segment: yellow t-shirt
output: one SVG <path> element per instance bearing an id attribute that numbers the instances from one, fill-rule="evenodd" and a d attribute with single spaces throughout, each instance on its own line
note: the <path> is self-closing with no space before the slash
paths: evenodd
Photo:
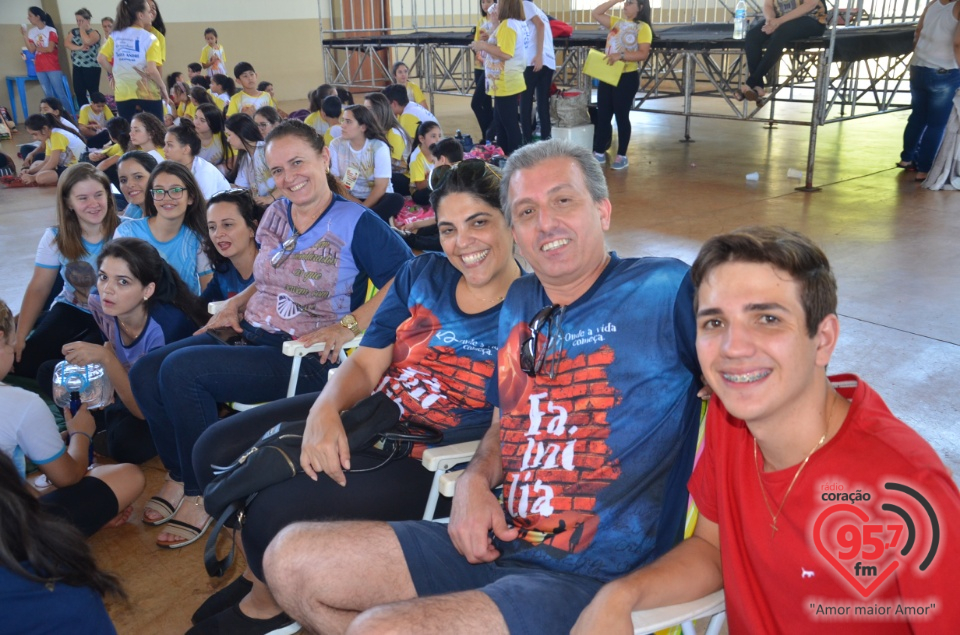
<path id="1" fill-rule="evenodd" d="M 157 39 L 159 43 L 160 49 L 160 55 L 161 59 L 157 66 L 161 66 L 165 63 L 167 55 L 165 36 L 156 29 L 155 27 L 151 26 L 149 30 Z"/>
<path id="2" fill-rule="evenodd" d="M 316 111 L 317 112 L 312 112 L 305 118 L 304 123 L 314 128 L 319 135 L 325 135 L 330 126 L 323 118 L 320 112 Z"/>
<path id="3" fill-rule="evenodd" d="M 473 41 L 475 42 L 482 41 L 481 35 L 486 32 L 489 37 L 490 33 L 490 29 L 489 18 L 485 17 L 481 15 L 478 19 L 475 29 Z M 481 52 L 477 51 L 474 56 L 474 65 L 475 69 L 483 70 L 484 66 L 483 59 Z"/>
<path id="4" fill-rule="evenodd" d="M 397 128 L 393 128 L 387 132 L 386 136 L 391 152 L 391 163 L 395 172 L 407 172 L 407 160 L 405 155 L 408 155 L 408 148 L 404 137 Z"/>
<path id="5" fill-rule="evenodd" d="M 112 59 L 115 85 L 115 98 L 117 102 L 139 99 L 157 101 L 161 99 L 160 89 L 149 79 L 142 78 L 136 69 L 146 67 L 147 63 L 152 62 L 158 66 L 162 64 L 161 46 L 159 40 L 150 32 L 137 27 L 131 27 L 120 31 L 114 31 L 107 39 L 100 51 L 107 59 Z"/>
<path id="6" fill-rule="evenodd" d="M 424 181 L 428 178 L 430 171 L 434 168 L 434 164 L 428 163 L 419 146 L 413 153 L 410 158 L 409 176 L 412 189 L 415 183 Z"/>
<path id="7" fill-rule="evenodd" d="M 329 126 L 326 132 L 323 133 L 324 140 L 325 146 L 329 147 L 333 140 L 340 137 L 342 131 L 341 126 L 337 125 L 335 126 Z"/>
<path id="8" fill-rule="evenodd" d="M 617 55 L 622 52 L 635 52 L 639 50 L 639 44 L 652 44 L 652 30 L 646 22 L 634 22 L 611 16 L 611 28 L 607 38 L 605 52 L 609 55 Z M 636 71 L 639 66 L 637 62 L 625 61 L 623 73 Z"/>
<path id="9" fill-rule="evenodd" d="M 104 105 L 104 109 L 100 115 L 94 113 L 89 103 L 81 107 L 78 119 L 79 124 L 84 125 L 89 125 L 94 122 L 98 123 L 101 127 L 105 127 L 106 122 L 114 118 L 114 115 L 108 106 Z"/>
<path id="10" fill-rule="evenodd" d="M 208 45 L 204 46 L 201 52 L 200 59 L 200 64 L 208 64 L 211 58 L 215 52 L 219 56 L 220 61 L 208 67 L 207 74 L 212 77 L 215 74 L 227 75 L 226 66 L 226 58 L 223 46 L 218 43 L 215 48 Z"/>
<path id="11" fill-rule="evenodd" d="M 254 112 L 260 108 L 266 106 L 271 106 L 276 108 L 277 106 L 270 94 L 261 90 L 257 96 L 251 96 L 241 91 L 232 96 L 226 113 L 227 117 L 236 114 L 241 113 L 246 106 L 252 108 Z"/>
<path id="12" fill-rule="evenodd" d="M 209 89 L 206 90 L 209 96 L 210 94 L 211 99 L 218 109 L 222 111 L 227 104 L 227 103 Z"/>
<path id="13" fill-rule="evenodd" d="M 105 158 L 107 158 L 115 156 L 119 156 L 123 154 L 123 150 L 119 143 L 114 143 L 104 151 Z"/>
<path id="14" fill-rule="evenodd" d="M 78 157 L 71 151 L 69 140 L 66 136 L 57 131 L 53 131 L 50 138 L 46 141 L 45 146 L 46 157 L 50 157 L 54 151 L 61 151 L 57 166 L 68 167 L 78 163 Z"/>
<path id="15" fill-rule="evenodd" d="M 406 87 L 409 100 L 419 104 L 425 103 L 425 97 L 419 86 L 415 83 L 408 80 Z"/>
<path id="16" fill-rule="evenodd" d="M 197 110 L 197 106 L 191 101 L 185 105 L 184 112 L 179 116 L 192 120 L 195 118 Z"/>
<path id="17" fill-rule="evenodd" d="M 515 95 L 525 91 L 525 84 L 523 73 L 526 66 L 522 44 L 518 50 L 517 34 L 523 27 L 521 21 L 509 19 L 501 22 L 494 34 L 489 38 L 489 43 L 494 44 L 504 53 L 512 57 L 506 60 L 499 60 L 490 55 L 485 55 L 485 76 L 487 93 L 494 97 L 502 97 Z"/>

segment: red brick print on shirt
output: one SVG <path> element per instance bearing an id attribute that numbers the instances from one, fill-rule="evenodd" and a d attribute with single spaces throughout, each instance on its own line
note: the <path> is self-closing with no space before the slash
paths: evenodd
<path id="1" fill-rule="evenodd" d="M 440 321 L 429 309 L 421 305 L 415 305 L 411 310 L 411 316 L 398 327 L 393 360 L 377 389 L 399 404 L 406 419 L 444 429 L 455 427 L 460 422 L 455 413 L 450 411 L 450 404 L 457 404 L 457 408 L 480 409 L 487 406 L 485 395 L 486 383 L 493 374 L 494 358 L 493 353 L 488 360 L 475 361 L 467 357 L 458 355 L 455 348 L 446 346 L 428 346 L 441 329 Z"/>
<path id="2" fill-rule="evenodd" d="M 623 397 L 608 383 L 606 370 L 615 359 L 614 350 L 606 345 L 593 352 L 569 357 L 562 351 L 555 379 L 543 374 L 534 379 L 519 371 L 519 343 L 528 337 L 529 327 L 521 324 L 511 335 L 500 359 L 501 446 L 504 475 L 503 502 L 522 538 L 530 543 L 547 545 L 562 552 L 575 553 L 587 549 L 596 532 L 600 519 L 594 512 L 597 497 L 602 490 L 619 478 L 620 468 L 606 443 L 610 433 L 607 411 L 621 403 Z"/>

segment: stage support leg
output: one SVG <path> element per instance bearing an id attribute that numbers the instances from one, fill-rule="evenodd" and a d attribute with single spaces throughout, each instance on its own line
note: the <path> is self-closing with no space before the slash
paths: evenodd
<path id="1" fill-rule="evenodd" d="M 684 68 L 683 72 L 684 94 L 684 105 L 685 125 L 684 138 L 679 141 L 682 143 L 691 143 L 696 142 L 690 136 L 691 127 L 692 99 L 695 88 L 695 60 L 692 52 L 684 52 Z"/>
<path id="2" fill-rule="evenodd" d="M 822 120 L 823 103 L 829 82 L 829 67 L 827 63 L 827 55 L 825 51 L 818 53 L 817 74 L 812 111 L 807 160 L 805 185 L 795 190 L 805 192 L 819 192 L 821 188 L 813 186 L 813 177 L 815 162 L 815 157 L 818 129 Z"/>

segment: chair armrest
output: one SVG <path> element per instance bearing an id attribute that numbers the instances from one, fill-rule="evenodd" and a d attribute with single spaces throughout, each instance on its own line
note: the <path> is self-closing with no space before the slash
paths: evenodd
<path id="1" fill-rule="evenodd" d="M 455 493 L 456 480 L 463 474 L 464 470 L 456 470 L 447 472 L 441 475 L 438 485 L 438 490 L 439 494 L 445 497 L 452 498 Z"/>
<path id="2" fill-rule="evenodd" d="M 283 342 L 282 349 L 283 354 L 292 357 L 303 357 L 311 353 L 320 352 L 325 349 L 325 342 L 320 342 L 311 346 L 307 346 L 296 340 L 291 340 Z M 343 346 L 343 350 L 351 350 L 359 346 L 362 336 L 357 336 L 348 342 Z"/>
<path id="3" fill-rule="evenodd" d="M 658 631 L 681 623 L 690 620 L 711 616 L 725 611 L 724 591 L 720 590 L 696 600 L 680 604 L 633 612 L 632 619 L 635 635 L 641 635 Z"/>
<path id="4" fill-rule="evenodd" d="M 215 315 L 219 313 L 226 304 L 228 300 L 224 300 L 220 301 L 213 301 L 209 302 L 207 306 L 207 310 L 210 315 Z"/>
<path id="5" fill-rule="evenodd" d="M 432 447 L 425 450 L 422 456 L 422 462 L 425 468 L 431 472 L 435 472 L 439 470 L 447 470 L 458 464 L 466 462 L 470 460 L 479 446 L 480 441 L 478 440 L 437 447 Z"/>

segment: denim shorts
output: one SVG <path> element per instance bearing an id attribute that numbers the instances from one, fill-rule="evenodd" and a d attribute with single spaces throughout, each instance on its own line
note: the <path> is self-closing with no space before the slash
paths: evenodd
<path id="1" fill-rule="evenodd" d="M 456 549 L 449 538 L 446 525 L 427 521 L 389 522 L 399 540 L 416 590 L 419 597 L 474 590 L 482 591 L 496 604 L 506 623 L 510 633 L 568 633 L 603 583 L 591 578 L 530 567 L 500 565 L 496 563 L 470 564 Z"/>

